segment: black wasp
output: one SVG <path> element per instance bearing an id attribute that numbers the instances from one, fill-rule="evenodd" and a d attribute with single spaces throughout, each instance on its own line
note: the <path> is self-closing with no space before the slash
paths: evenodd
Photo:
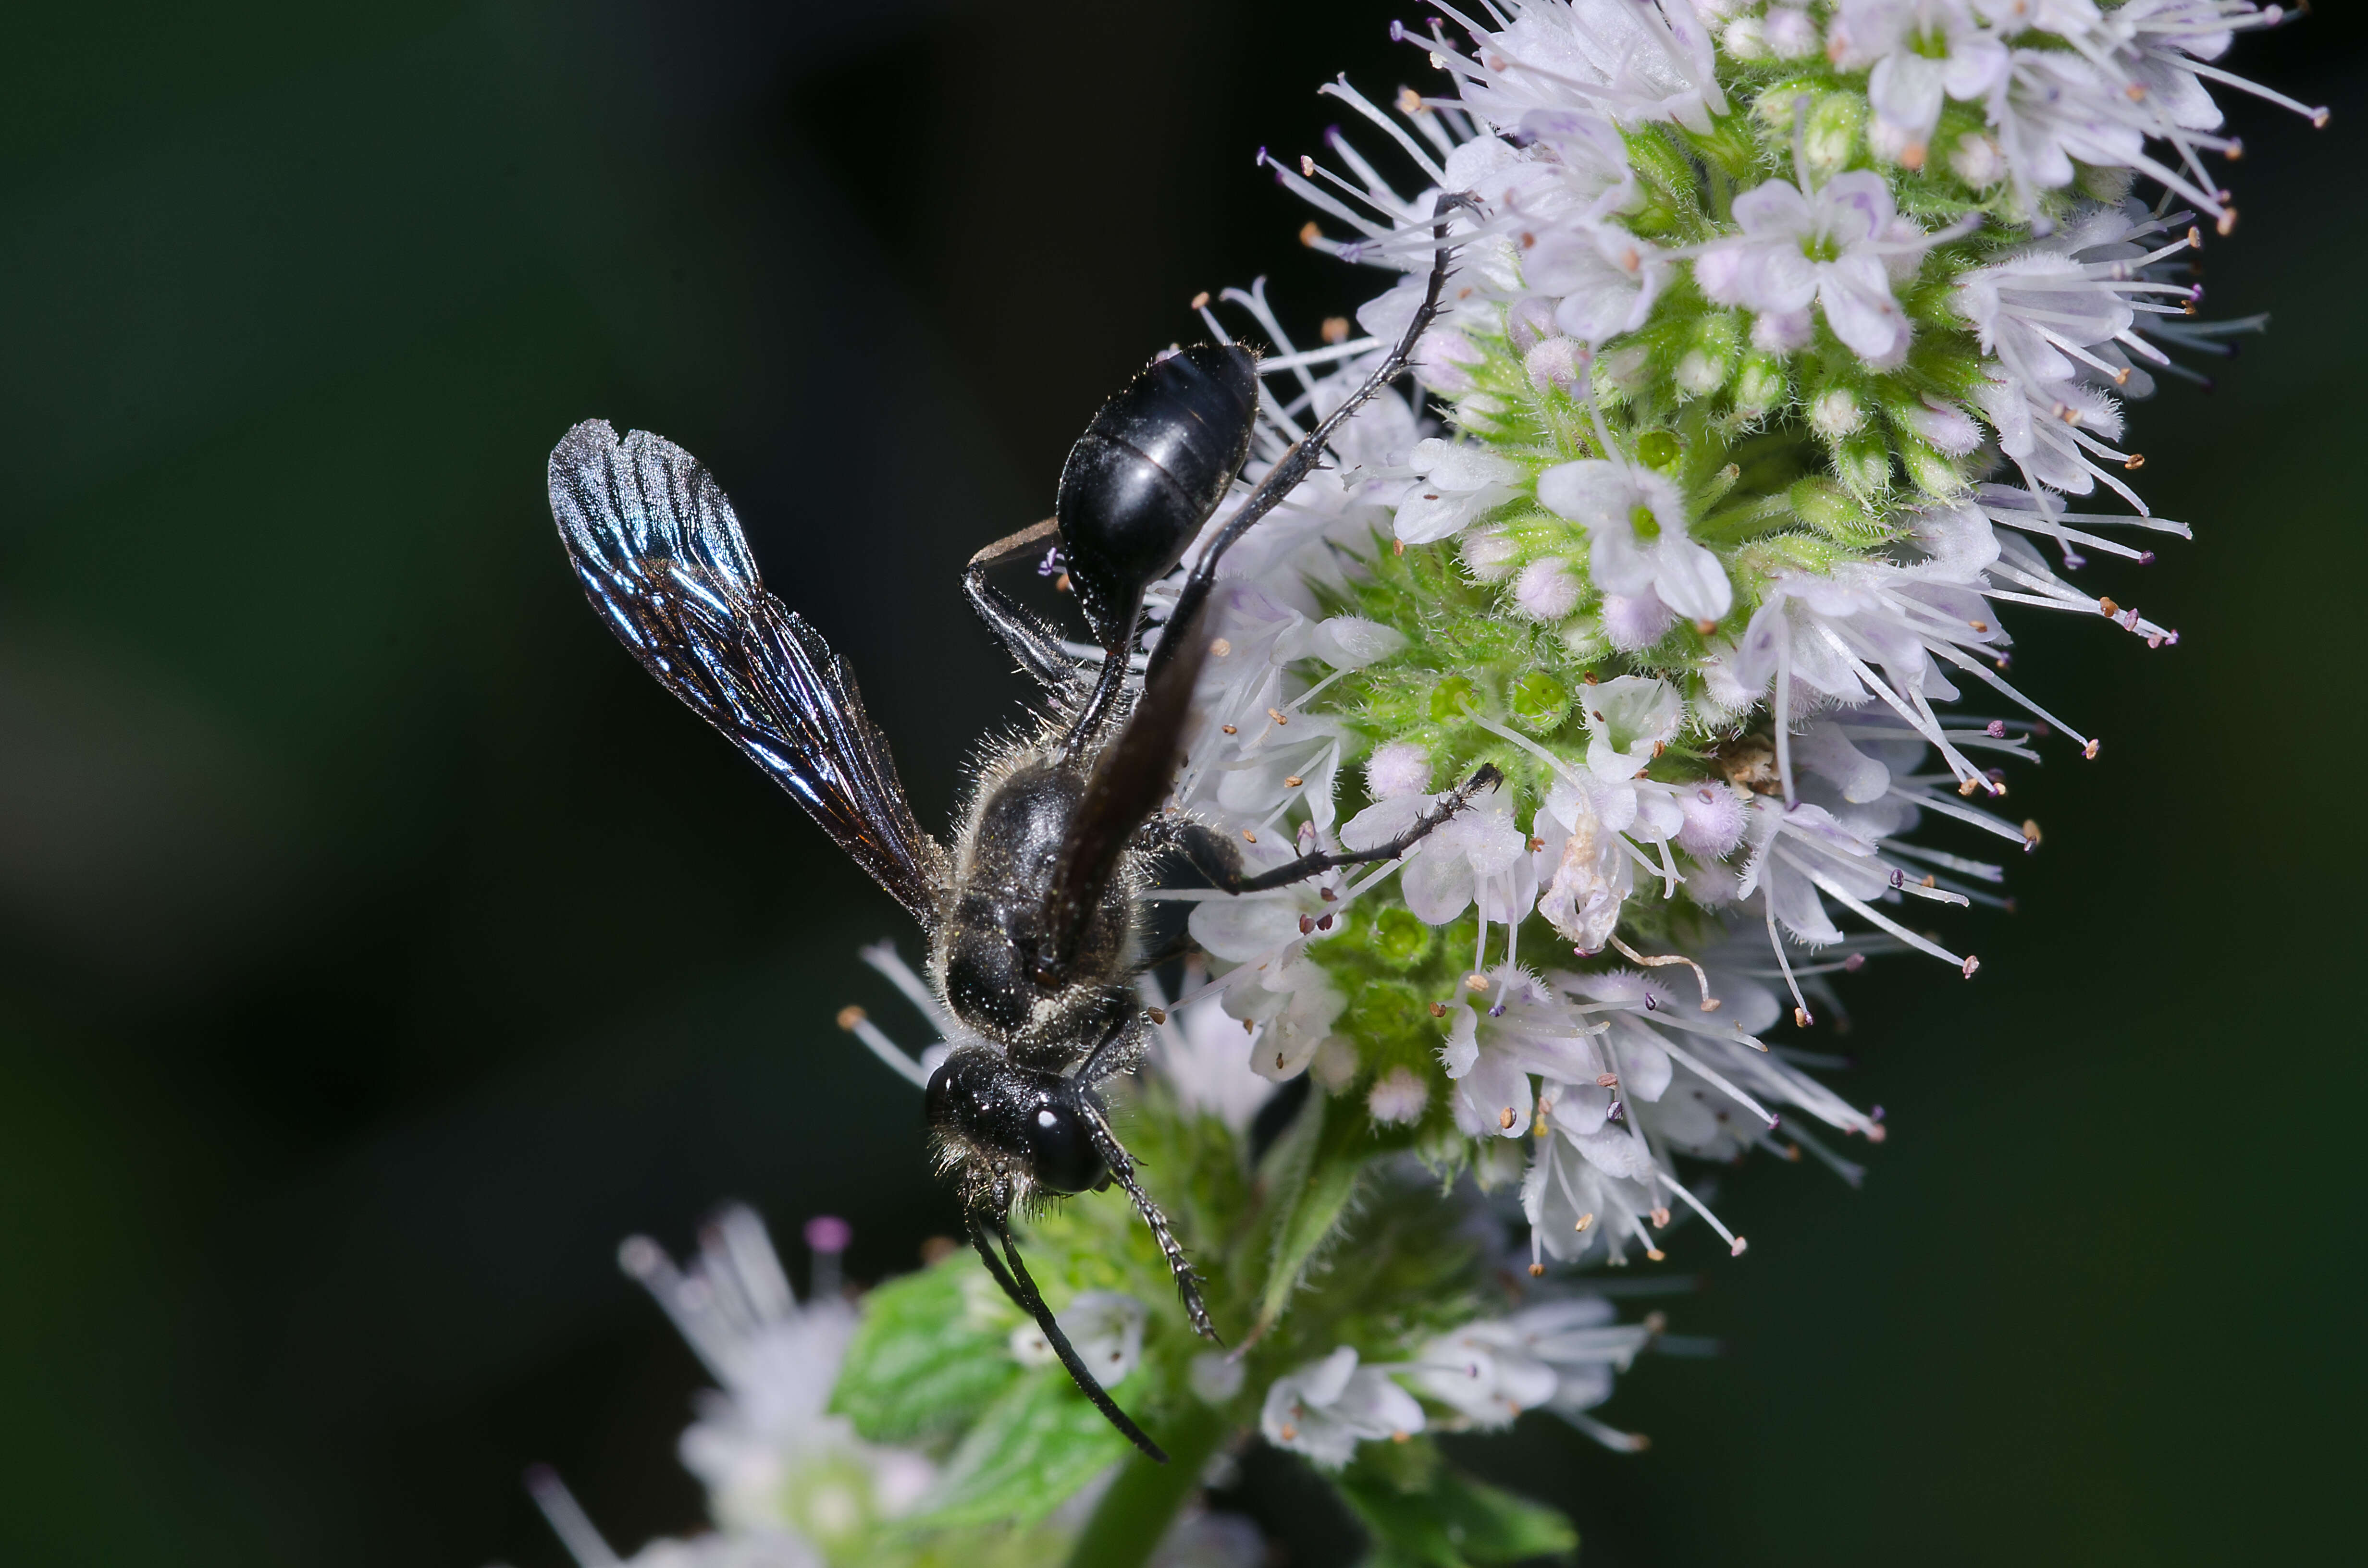
<path id="1" fill-rule="evenodd" d="M 1234 483 L 1253 437 L 1259 398 L 1254 357 L 1238 345 L 1200 346 L 1164 356 L 1101 408 L 1065 460 L 1053 517 L 979 551 L 964 576 L 972 606 L 1053 700 L 1054 716 L 982 769 L 951 849 L 917 826 L 882 739 L 868 720 L 853 678 L 810 625 L 765 591 L 729 502 L 707 471 L 672 443 L 591 420 L 571 430 L 550 457 L 548 496 L 564 541 L 592 604 L 647 670 L 778 780 L 851 857 L 915 916 L 929 938 L 929 980 L 970 1039 L 960 1040 L 927 1085 L 927 1116 L 940 1169 L 957 1185 L 972 1242 L 1002 1289 L 1036 1321 L 1082 1392 L 1146 1455 L 1166 1457 L 1097 1382 L 1058 1326 L 1016 1249 L 1008 1220 L 1014 1204 L 1120 1184 L 1167 1257 L 1194 1328 L 1215 1339 L 1190 1261 L 1116 1136 L 1093 1085 L 1138 1063 L 1151 1028 L 1133 980 L 1167 955 L 1148 950 L 1137 896 L 1178 866 L 1235 893 L 1281 886 L 1346 864 L 1396 858 L 1495 778 L 1486 769 L 1399 839 L 1357 854 L 1314 853 L 1250 877 L 1229 842 L 1178 812 L 1164 812 L 1193 687 L 1210 642 L 1201 623 L 1217 565 L 1228 548 L 1302 482 L 1351 412 L 1406 369 L 1410 351 L 1437 312 L 1450 262 L 1447 197 L 1434 210 L 1435 258 L 1425 300 L 1396 346 L 1354 395 L 1282 455 L 1197 559 L 1134 693 L 1126 680 L 1149 585 L 1173 570 Z M 1056 545 L 1102 656 L 1097 668 L 1064 653 L 1054 631 L 987 582 L 986 567 Z"/>

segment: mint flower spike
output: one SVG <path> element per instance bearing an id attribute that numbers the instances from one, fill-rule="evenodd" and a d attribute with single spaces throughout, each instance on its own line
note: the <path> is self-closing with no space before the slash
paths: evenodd
<path id="1" fill-rule="evenodd" d="M 1564 0 L 1456 11 L 1416 38 L 1450 90 L 1379 106 L 1343 83 L 1324 89 L 1358 117 L 1317 155 L 1260 161 L 1316 210 L 1304 244 L 1401 279 L 1365 301 L 1334 358 L 1296 347 L 1261 288 L 1201 301 L 1211 331 L 1264 335 L 1276 442 L 1329 405 L 1410 309 L 1435 192 L 1468 190 L 1452 300 L 1414 356 L 1420 400 L 1348 423 L 1330 473 L 1291 498 L 1294 520 L 1223 577 L 1224 668 L 1212 660 L 1177 805 L 1238 840 L 1247 859 L 1380 841 L 1485 760 L 1506 782 L 1396 865 L 1255 907 L 1195 895 L 1191 923 L 1252 1073 L 1277 1080 L 1313 1071 L 1325 1096 L 1486 1187 L 1519 1172 L 1531 1264 L 1656 1261 L 1679 1214 L 1743 1250 L 1687 1162 L 1810 1154 L 1854 1184 L 1863 1172 L 1827 1139 L 1884 1130 L 1818 1080 L 1826 1060 L 1770 1048 L 1839 1008 L 1831 983 L 1878 953 L 1918 952 L 1972 978 L 1980 960 L 1911 907 L 2006 905 L 1985 837 L 2035 849 L 2038 824 L 2004 814 L 2009 765 L 2066 739 L 2089 758 L 2101 747 L 2013 676 L 2008 620 L 2033 608 L 2100 616 L 2160 649 L 2177 631 L 2070 579 L 2096 555 L 2144 565 L 2143 533 L 2187 535 L 2137 496 L 2123 405 L 2245 324 L 2197 328 L 2188 256 L 2232 210 L 2199 159 L 2227 148 L 2207 96 L 2232 36 L 2283 17 L 2236 0 L 1870 0 L 1774 7 L 1739 0 Z M 1509 1356 L 1431 1390 L 1422 1347 L 1316 1344 L 1266 1386 L 1267 1437 L 1349 1464 L 1390 1375 L 1428 1399 L 1431 1425 L 1519 1404 L 1534 1368 Z M 2128 175 L 2165 187 L 2158 207 L 2128 198 Z M 2104 491 L 2136 515 L 2071 509 Z"/>

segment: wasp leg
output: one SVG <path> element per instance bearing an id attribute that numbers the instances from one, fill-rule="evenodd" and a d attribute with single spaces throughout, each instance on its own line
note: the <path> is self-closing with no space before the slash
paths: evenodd
<path id="1" fill-rule="evenodd" d="M 973 609 L 1029 674 L 1069 707 L 1080 702 L 1089 666 L 1064 650 L 1054 630 L 987 581 L 986 568 L 1054 545 L 1059 538 L 1055 519 L 1047 519 L 983 548 L 971 558 L 963 575 L 963 590 Z"/>
<path id="2" fill-rule="evenodd" d="M 1366 401 L 1406 369 L 1411 353 L 1437 314 L 1454 252 L 1448 241 L 1450 213 L 1458 209 L 1478 210 L 1477 201 L 1469 193 L 1440 193 L 1434 205 L 1435 257 L 1425 297 L 1398 344 L 1355 393 L 1281 456 L 1199 558 L 1180 594 L 1168 625 L 1187 628 L 1212 589 L 1218 562 L 1230 546 L 1280 503 L 1315 468 L 1333 435 Z M 1156 671 L 1178 653 L 1182 639 L 1164 636 L 1151 656 L 1151 669 Z"/>
<path id="3" fill-rule="evenodd" d="M 1007 1295 L 1035 1321 L 1076 1385 L 1121 1434 L 1156 1462 L 1167 1463 L 1167 1456 L 1119 1406 L 1090 1372 L 1060 1327 L 1022 1262 L 1004 1215 L 971 1212 L 966 1221 L 973 1245 Z M 998 1259 L 993 1243 L 999 1238 L 1005 1257 Z"/>
<path id="4" fill-rule="evenodd" d="M 1281 887 L 1342 867 L 1395 859 L 1470 804 L 1472 798 L 1501 783 L 1503 776 L 1494 765 L 1484 765 L 1471 778 L 1405 832 L 1383 844 L 1366 850 L 1337 853 L 1317 851 L 1252 877 L 1242 878 L 1237 871 L 1232 883 L 1219 883 L 1229 892 L 1248 893 Z"/>
<path id="5" fill-rule="evenodd" d="M 1099 1107 L 1087 1104 L 1087 1124 L 1097 1147 L 1113 1178 L 1128 1195 L 1157 1243 L 1171 1269 L 1189 1317 L 1199 1335 L 1221 1346 L 1224 1342 L 1215 1330 L 1201 1293 L 1201 1280 L 1163 1211 L 1137 1182 L 1133 1158 L 1120 1142 Z"/>

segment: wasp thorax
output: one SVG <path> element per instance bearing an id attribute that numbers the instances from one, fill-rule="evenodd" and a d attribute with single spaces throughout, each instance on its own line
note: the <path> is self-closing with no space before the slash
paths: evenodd
<path id="1" fill-rule="evenodd" d="M 1064 1066 L 1114 1027 L 1132 1008 L 1124 983 L 1133 916 L 1130 890 L 1118 879 L 1103 887 L 1064 953 L 1053 950 L 1049 931 L 1048 891 L 1084 789 L 1082 771 L 1040 756 L 1024 756 L 987 785 L 962 838 L 957 891 L 936 936 L 935 960 L 949 1006 L 965 1026 L 1040 1067 Z"/>
<path id="2" fill-rule="evenodd" d="M 1098 1187 L 1108 1178 L 1104 1160 L 1094 1142 L 1083 1087 L 1061 1074 L 1019 1067 L 989 1047 L 971 1046 L 954 1051 L 932 1075 L 927 1090 L 926 1112 L 929 1128 L 962 1155 L 1044 1191 L 1067 1195 Z"/>

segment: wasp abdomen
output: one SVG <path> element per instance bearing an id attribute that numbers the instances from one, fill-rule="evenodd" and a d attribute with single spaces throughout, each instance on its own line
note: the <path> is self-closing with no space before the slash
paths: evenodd
<path id="1" fill-rule="evenodd" d="M 1056 509 L 1064 553 L 1084 612 L 1107 647 L 1129 642 L 1143 588 L 1172 569 L 1239 471 L 1254 430 L 1258 393 L 1254 358 L 1239 345 L 1202 345 L 1166 356 L 1103 405 L 1067 457 L 1058 485 Z"/>

